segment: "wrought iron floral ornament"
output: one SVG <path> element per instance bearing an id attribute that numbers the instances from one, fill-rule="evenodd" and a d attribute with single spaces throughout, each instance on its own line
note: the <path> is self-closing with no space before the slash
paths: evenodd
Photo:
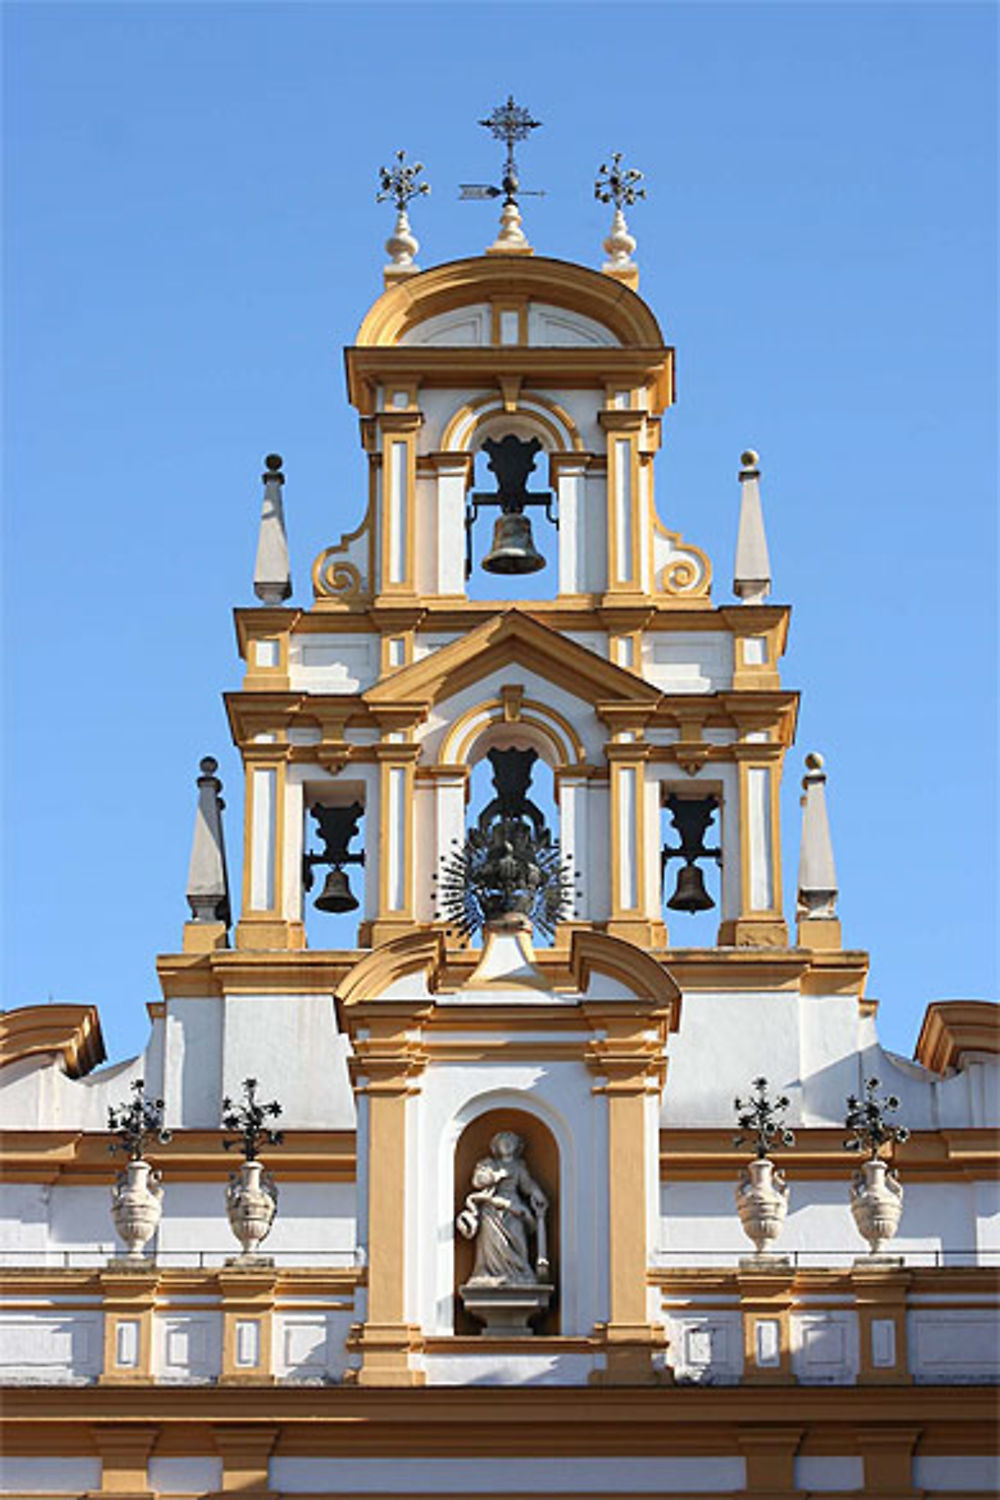
<path id="1" fill-rule="evenodd" d="M 154 1140 L 165 1145 L 172 1139 L 172 1132 L 164 1127 L 164 1100 L 145 1097 L 145 1080 L 139 1077 L 131 1085 L 132 1100 L 121 1105 L 108 1107 L 108 1130 L 118 1138 L 108 1147 L 111 1153 L 123 1151 L 131 1162 L 142 1160 L 146 1144 Z"/>
<path id="2" fill-rule="evenodd" d="M 754 1144 L 756 1158 L 763 1159 L 777 1146 L 791 1147 L 796 1143 L 793 1131 L 786 1126 L 783 1115 L 791 1101 L 783 1095 L 772 1101 L 768 1094 L 766 1077 L 758 1077 L 751 1082 L 756 1094 L 745 1100 L 735 1097 L 734 1106 L 737 1113 L 737 1122 L 741 1133 L 733 1138 L 733 1145 L 740 1146 L 749 1140 Z"/>
<path id="3" fill-rule="evenodd" d="M 283 1132 L 265 1124 L 266 1120 L 279 1118 L 283 1110 L 276 1099 L 264 1104 L 257 1099 L 258 1080 L 252 1077 L 244 1080 L 241 1085 L 243 1097 L 242 1103 L 237 1103 L 227 1096 L 222 1101 L 222 1129 L 239 1132 L 239 1139 L 222 1140 L 224 1150 L 240 1148 L 245 1161 L 250 1162 L 257 1160 L 260 1148 L 265 1144 L 277 1146 L 283 1143 Z"/>
<path id="4" fill-rule="evenodd" d="M 550 937 L 559 921 L 569 912 L 573 891 L 572 876 L 536 805 L 527 798 L 536 751 L 515 749 L 489 751 L 496 794 L 479 815 L 477 826 L 470 830 L 463 846 L 444 858 L 440 875 L 436 879 L 439 914 L 451 922 L 461 935 L 469 937 L 500 917 L 515 914 L 524 916 L 540 931 Z"/>
<path id="5" fill-rule="evenodd" d="M 405 163 L 405 151 L 398 150 L 393 166 L 379 168 L 379 191 L 376 195 L 376 202 L 393 201 L 397 214 L 394 230 L 384 245 L 391 259 L 385 271 L 393 278 L 408 275 L 418 270 L 414 260 L 420 245 L 410 227 L 406 206 L 415 197 L 426 195 L 430 192 L 430 185 L 425 181 L 417 181 L 424 169 L 422 163 Z"/>
<path id="6" fill-rule="evenodd" d="M 392 201 L 399 212 L 405 212 L 408 203 L 415 197 L 429 194 L 431 190 L 429 182 L 418 180 L 425 169 L 421 162 L 407 163 L 405 149 L 395 152 L 395 163 L 390 167 L 379 167 L 379 191 L 376 196 L 376 202 Z"/>
<path id="7" fill-rule="evenodd" d="M 604 273 L 616 276 L 634 289 L 637 284 L 638 272 L 632 257 L 637 242 L 629 231 L 623 208 L 633 206 L 637 200 L 646 196 L 645 188 L 640 186 L 644 176 L 639 170 L 622 167 L 622 153 L 614 152 L 609 163 L 602 164 L 594 185 L 595 197 L 601 202 L 615 205 L 610 232 L 602 244 L 609 258 L 603 267 Z"/>
<path id="8" fill-rule="evenodd" d="M 594 195 L 600 202 L 614 205 L 617 210 L 633 206 L 637 200 L 646 198 L 646 189 L 638 185 L 643 181 L 644 174 L 636 169 L 622 167 L 623 153 L 614 151 L 609 164 L 603 162 L 594 183 Z"/>
<path id="9" fill-rule="evenodd" d="M 899 1099 L 890 1094 L 881 1099 L 876 1095 L 880 1080 L 872 1078 L 865 1080 L 865 1096 L 860 1099 L 854 1095 L 848 1095 L 845 1127 L 853 1133 L 844 1142 L 845 1150 L 867 1152 L 871 1160 L 879 1159 L 883 1146 L 906 1142 L 910 1133 L 907 1127 L 886 1122 L 885 1115 L 899 1109 Z"/>

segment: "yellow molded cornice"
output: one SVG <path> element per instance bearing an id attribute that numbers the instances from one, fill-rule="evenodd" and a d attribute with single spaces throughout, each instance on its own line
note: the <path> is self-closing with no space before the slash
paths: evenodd
<path id="1" fill-rule="evenodd" d="M 109 1184 L 120 1168 L 107 1151 L 111 1137 L 104 1132 L 28 1130 L 5 1133 L 0 1151 L 0 1182 Z M 914 1131 L 907 1142 L 895 1148 L 894 1162 L 907 1182 L 994 1181 L 1000 1166 L 1000 1147 L 994 1130 L 981 1127 L 955 1131 Z M 735 1181 L 746 1160 L 746 1149 L 734 1147 L 729 1128 L 662 1129 L 659 1136 L 659 1175 L 662 1182 Z M 286 1131 L 284 1145 L 269 1155 L 269 1164 L 281 1181 L 352 1181 L 356 1172 L 356 1139 L 354 1130 Z M 456 1051 L 445 1032 L 461 1024 L 466 1058 L 491 1055 L 490 1039 L 525 1018 L 525 1007 L 499 1004 L 489 1006 L 440 1006 L 423 1018 L 424 1050 L 428 1057 L 444 1061 Z M 224 1181 L 232 1164 L 221 1147 L 222 1131 L 176 1131 L 169 1147 L 156 1147 L 148 1156 L 170 1181 Z M 796 1147 L 782 1154 L 779 1162 L 798 1181 L 847 1180 L 857 1163 L 844 1151 L 842 1128 L 796 1128 Z M 559 1035 L 580 1030 L 580 1018 L 574 1008 L 556 1004 L 531 1007 L 531 1023 L 554 1035 L 551 1045 L 555 1056 L 580 1055 L 580 1046 Z M 522 1045 L 514 1039 L 506 1043 L 508 1059 Z M 484 1036 L 478 1054 L 474 1054 L 476 1031 Z M 995 1280 L 995 1267 L 977 1272 Z M 52 1270 L 38 1269 L 37 1276 L 52 1275 Z M 530 1055 L 539 1059 L 537 1044 Z"/>
<path id="2" fill-rule="evenodd" d="M 111 1183 L 121 1170 L 121 1157 L 109 1154 L 114 1137 L 103 1131 L 26 1130 L 5 1132 L 0 1150 L 0 1182 L 73 1180 L 82 1184 Z M 354 1180 L 355 1171 L 355 1135 L 353 1130 L 292 1130 L 284 1132 L 284 1145 L 265 1153 L 268 1166 L 283 1180 Z M 225 1181 L 233 1165 L 231 1155 L 223 1149 L 222 1140 L 229 1137 L 221 1130 L 179 1130 L 175 1130 L 168 1146 L 152 1145 L 146 1153 L 146 1158 L 173 1181 Z"/>
<path id="3" fill-rule="evenodd" d="M 106 1055 L 97 1008 L 91 1005 L 56 1004 L 23 1007 L 0 1014 L 0 1068 L 29 1057 L 55 1054 L 61 1058 L 64 1071 L 72 1078 L 83 1077 L 104 1060 Z"/>
<path id="4" fill-rule="evenodd" d="M 795 1423 L 795 1448 L 803 1441 L 810 1453 L 864 1452 L 866 1435 L 884 1446 L 897 1431 L 911 1441 L 915 1423 L 921 1430 L 921 1453 L 992 1453 L 996 1440 L 996 1391 L 988 1387 L 926 1385 L 880 1387 L 875 1401 L 870 1386 L 639 1387 L 513 1385 L 382 1389 L 357 1385 L 241 1387 L 141 1385 L 104 1387 L 12 1386 L 4 1390 L 3 1433 L 7 1453 L 91 1454 L 102 1424 L 154 1423 L 175 1452 L 214 1452 L 213 1433 L 223 1430 L 250 1445 L 261 1429 L 275 1429 L 283 1456 L 412 1458 L 462 1452 L 509 1458 L 514 1440 L 520 1456 L 739 1455 L 754 1435 L 775 1438 Z"/>
<path id="5" fill-rule="evenodd" d="M 1000 1003 L 981 1000 L 936 1001 L 927 1008 L 914 1054 L 915 1059 L 931 1070 L 942 1073 L 959 1065 L 964 1054 L 971 1052 L 990 1054 L 1000 1053 Z"/>

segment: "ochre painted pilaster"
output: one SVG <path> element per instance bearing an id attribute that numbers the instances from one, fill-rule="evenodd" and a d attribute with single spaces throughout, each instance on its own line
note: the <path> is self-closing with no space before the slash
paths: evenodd
<path id="1" fill-rule="evenodd" d="M 232 1266 L 219 1273 L 219 1285 L 223 1300 L 223 1332 L 221 1384 L 275 1384 L 272 1368 L 272 1335 L 276 1274 L 273 1268 Z"/>
<path id="2" fill-rule="evenodd" d="M 405 1301 L 407 1185 L 407 1100 L 416 1088 L 421 1065 L 408 1041 L 408 1015 L 373 1016 L 366 1039 L 355 1043 L 355 1077 L 360 1080 L 355 1093 L 364 1097 L 368 1116 L 368 1275 L 367 1318 L 354 1335 L 351 1346 L 362 1357 L 356 1378 L 359 1385 L 406 1386 L 422 1383 L 422 1376 L 410 1368 L 410 1351 L 416 1341 L 416 1331 L 407 1324 Z"/>
<path id="3" fill-rule="evenodd" d="M 101 1273 L 100 1280 L 104 1314 L 104 1346 L 103 1367 L 98 1382 L 108 1385 L 146 1384 L 151 1378 L 152 1360 L 152 1329 L 157 1283 L 157 1268 L 151 1261 L 148 1265 L 125 1269 L 109 1268 Z"/>

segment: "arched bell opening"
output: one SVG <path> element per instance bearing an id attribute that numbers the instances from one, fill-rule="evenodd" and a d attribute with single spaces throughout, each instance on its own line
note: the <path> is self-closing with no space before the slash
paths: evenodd
<path id="1" fill-rule="evenodd" d="M 558 1334 L 560 1330 L 560 1161 L 558 1144 L 549 1126 L 534 1113 L 513 1107 L 498 1107 L 476 1117 L 462 1130 L 454 1152 L 453 1261 L 454 1332 L 463 1335 L 484 1335 L 484 1324 L 467 1311 L 460 1289 L 473 1283 L 477 1269 L 502 1275 L 504 1265 L 509 1263 L 511 1278 L 527 1275 L 524 1262 L 540 1283 L 553 1287 L 546 1309 L 529 1320 L 534 1334 Z M 496 1180 L 505 1167 L 493 1144 L 502 1133 L 515 1135 L 522 1144 L 518 1159 L 525 1171 Z M 492 1206 L 485 1195 L 492 1195 L 493 1201 L 512 1201 L 525 1215 Z M 544 1196 L 545 1208 L 532 1207 L 530 1184 L 536 1184 Z M 543 1262 L 539 1277 L 540 1247 Z"/>
<path id="2" fill-rule="evenodd" d="M 355 948 L 358 943 L 358 928 L 368 912 L 367 885 L 370 877 L 365 850 L 367 789 L 364 781 L 334 781 L 304 784 L 301 886 L 303 917 L 310 949 Z"/>
<path id="3" fill-rule="evenodd" d="M 515 912 L 529 917 L 537 946 L 550 944 L 557 923 L 569 919 L 575 910 L 575 891 L 572 852 L 561 844 L 560 803 L 554 770 L 562 763 L 563 744 L 544 723 L 526 718 L 510 724 L 500 716 L 473 730 L 461 743 L 459 763 L 469 767 L 465 780 L 465 812 L 460 834 L 456 828 L 457 807 L 451 807 L 452 821 L 439 820 L 439 857 L 434 883 L 436 918 L 447 923 L 453 935 L 479 946 L 489 920 Z M 438 795 L 452 795 L 444 787 Z"/>
<path id="4" fill-rule="evenodd" d="M 473 461 L 466 507 L 466 580 L 469 599 L 528 600 L 555 597 L 559 589 L 558 517 L 556 492 L 549 473 L 548 455 L 555 447 L 551 427 L 526 414 L 497 413 L 482 419 L 471 442 Z"/>
<path id="5" fill-rule="evenodd" d="M 723 790 L 720 783 L 701 782 L 661 783 L 661 899 L 671 947 L 715 947 L 722 913 Z"/>

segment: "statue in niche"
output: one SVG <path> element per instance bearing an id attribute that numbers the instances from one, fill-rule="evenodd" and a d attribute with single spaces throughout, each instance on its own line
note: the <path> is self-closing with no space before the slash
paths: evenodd
<path id="1" fill-rule="evenodd" d="M 471 1190 L 455 1223 L 464 1238 L 475 1241 L 475 1263 L 467 1288 L 534 1286 L 547 1282 L 549 1274 L 546 1228 L 547 1196 L 532 1177 L 523 1159 L 524 1141 L 512 1131 L 499 1131 L 490 1142 L 491 1155 L 478 1161 L 472 1174 Z M 536 1254 L 533 1266 L 529 1249 L 533 1240 Z"/>

